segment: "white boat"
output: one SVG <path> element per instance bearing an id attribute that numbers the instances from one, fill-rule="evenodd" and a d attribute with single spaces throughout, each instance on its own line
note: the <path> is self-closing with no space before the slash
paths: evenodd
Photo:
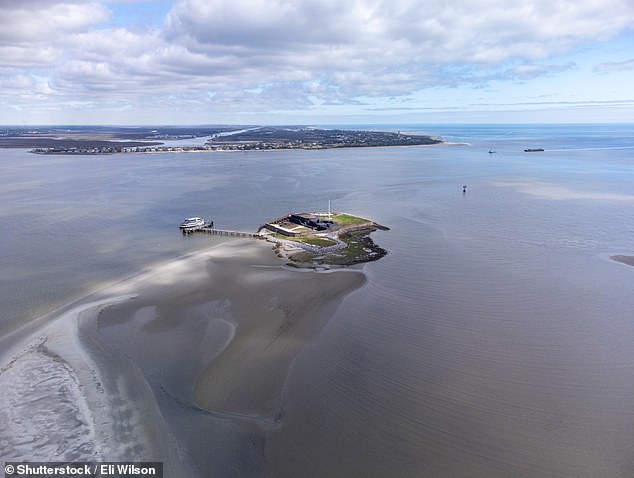
<path id="1" fill-rule="evenodd" d="M 199 217 L 191 217 L 186 219 L 179 225 L 180 229 L 185 231 L 188 230 L 194 230 L 205 226 L 205 222 L 203 218 Z"/>

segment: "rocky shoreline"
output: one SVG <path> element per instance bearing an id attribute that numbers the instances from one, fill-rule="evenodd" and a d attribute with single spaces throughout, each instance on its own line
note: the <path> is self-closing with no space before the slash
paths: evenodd
<path id="1" fill-rule="evenodd" d="M 376 244 L 369 235 L 374 229 L 364 229 L 343 234 L 339 237 L 348 245 L 337 251 L 328 252 L 324 254 L 306 251 L 304 250 L 290 254 L 287 258 L 292 262 L 288 264 L 294 267 L 308 268 L 312 268 L 328 266 L 349 266 L 368 262 L 377 261 L 386 255 L 387 251 Z"/>
<path id="2" fill-rule="evenodd" d="M 269 239 L 275 242 L 274 250 L 279 257 L 288 260 L 287 265 L 298 268 L 328 268 L 328 266 L 349 266 L 379 260 L 389 252 L 376 244 L 369 235 L 378 230 L 389 230 L 389 228 L 375 223 L 370 222 L 360 226 L 346 228 L 340 231 L 337 236 L 338 245 L 327 247 L 317 247 L 286 239 Z"/>

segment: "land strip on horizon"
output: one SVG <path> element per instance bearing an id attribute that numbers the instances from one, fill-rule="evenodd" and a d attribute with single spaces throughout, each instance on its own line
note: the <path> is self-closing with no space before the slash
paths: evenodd
<path id="1" fill-rule="evenodd" d="M 408 146 L 439 144 L 441 140 L 428 136 L 389 131 L 350 130 L 342 129 L 324 129 L 301 126 L 231 126 L 187 127 L 116 127 L 94 126 L 50 127 L 8 127 L 0 130 L 0 148 L 34 148 L 33 152 L 44 154 L 108 154 L 122 152 L 220 151 L 266 150 L 275 149 L 319 149 L 349 147 Z M 199 142 L 195 145 L 186 145 L 187 140 Z M 200 143 L 203 138 L 207 138 L 204 144 Z M 182 144 L 172 144 L 175 140 Z"/>

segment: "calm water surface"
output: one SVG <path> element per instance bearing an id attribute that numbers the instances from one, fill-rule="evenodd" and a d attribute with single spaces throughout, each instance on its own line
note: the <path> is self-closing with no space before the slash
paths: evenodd
<path id="1" fill-rule="evenodd" d="M 0 330 L 6 331 L 56 307 L 156 263 L 223 241 L 213 237 L 181 237 L 176 226 L 185 215 L 203 215 L 221 227 L 250 230 L 289 211 L 325 209 L 330 198 L 333 208 L 369 217 L 392 228 L 375 234 L 375 240 L 390 251 L 386 258 L 365 266 L 367 285 L 348 296 L 324 330 L 295 361 L 285 390 L 285 425 L 268 436 L 265 451 L 269 476 L 631 476 L 634 472 L 634 268 L 609 260 L 609 254 L 634 254 L 634 127 L 626 125 L 594 126 L 403 126 L 397 129 L 440 135 L 463 146 L 202 154 L 121 155 L 99 157 L 37 156 L 22 150 L 0 150 L 0 274 Z M 526 147 L 544 147 L 544 153 L 523 153 Z"/>

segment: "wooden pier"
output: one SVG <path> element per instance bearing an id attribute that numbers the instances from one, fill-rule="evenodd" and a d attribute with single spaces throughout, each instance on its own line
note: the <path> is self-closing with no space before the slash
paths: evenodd
<path id="1" fill-rule="evenodd" d="M 264 238 L 257 233 L 230 230 L 226 230 L 218 229 L 214 228 L 212 224 L 207 224 L 195 229 L 183 230 L 183 234 L 186 235 L 194 233 L 202 233 L 218 235 L 238 237 L 260 239 Z"/>

